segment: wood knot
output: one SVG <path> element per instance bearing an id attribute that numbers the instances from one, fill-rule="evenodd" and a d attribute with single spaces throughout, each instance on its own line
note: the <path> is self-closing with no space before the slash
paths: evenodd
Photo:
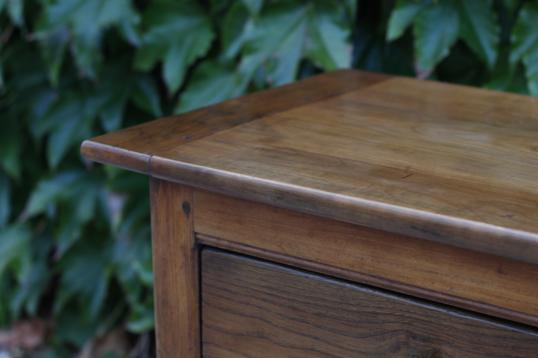
<path id="1" fill-rule="evenodd" d="M 184 213 L 188 218 L 189 216 L 191 211 L 191 207 L 189 202 L 185 201 L 182 204 L 182 209 Z"/>

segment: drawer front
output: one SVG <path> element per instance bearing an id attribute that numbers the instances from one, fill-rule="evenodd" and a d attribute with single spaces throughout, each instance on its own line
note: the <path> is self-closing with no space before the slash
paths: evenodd
<path id="1" fill-rule="evenodd" d="M 538 331 L 530 328 L 503 323 L 445 306 L 433 304 L 279 265 L 211 249 L 203 249 L 201 265 L 202 333 L 203 357 L 233 357 L 442 357 L 538 357 Z"/>

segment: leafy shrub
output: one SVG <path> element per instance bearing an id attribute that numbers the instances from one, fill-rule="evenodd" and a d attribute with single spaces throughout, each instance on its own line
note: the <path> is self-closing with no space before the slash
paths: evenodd
<path id="1" fill-rule="evenodd" d="M 2 127 L 0 137 L 0 325 L 7 327 L 17 320 L 37 316 L 51 323 L 48 344 L 57 355 L 70 355 L 93 338 L 119 326 L 135 334 L 153 329 L 151 252 L 146 178 L 109 167 L 96 166 L 81 159 L 77 148 L 83 139 L 164 115 L 179 113 L 249 92 L 286 83 L 322 71 L 352 66 L 360 68 L 482 86 L 495 89 L 538 95 L 538 3 L 534 1 L 503 0 L 355 1 L 294 0 L 190 1 L 159 0 L 149 1 L 118 0 L 0 0 L 0 78 Z"/>

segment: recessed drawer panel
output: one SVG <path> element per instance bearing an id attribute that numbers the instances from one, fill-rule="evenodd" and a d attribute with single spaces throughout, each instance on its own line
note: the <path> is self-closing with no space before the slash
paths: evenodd
<path id="1" fill-rule="evenodd" d="M 366 287 L 250 258 L 206 248 L 202 253 L 201 280 L 203 357 L 234 357 L 409 357 L 536 357 L 538 353 L 538 331 L 526 327 L 503 323 L 448 307 L 429 303 Z"/>

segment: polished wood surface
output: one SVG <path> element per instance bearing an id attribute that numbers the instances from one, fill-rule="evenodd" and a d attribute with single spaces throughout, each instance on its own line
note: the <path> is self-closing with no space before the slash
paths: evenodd
<path id="1" fill-rule="evenodd" d="M 203 250 L 201 262 L 202 332 L 203 356 L 208 358 L 249 357 L 310 357 L 530 357 L 535 357 L 538 350 L 538 330 L 513 326 L 442 306 L 403 297 L 373 289 L 287 268 L 277 265 L 213 250 Z"/>
<path id="2" fill-rule="evenodd" d="M 399 234 L 421 238 L 532 263 L 538 263 L 538 99 L 517 95 L 404 78 L 389 78 L 352 71 L 343 71 L 322 76 L 267 93 L 236 100 L 178 117 L 165 119 L 106 135 L 84 143 L 82 152 L 91 159 L 148 173 L 153 176 L 264 203 Z"/>
<path id="3" fill-rule="evenodd" d="M 316 217 L 266 205 L 196 190 L 194 194 L 194 226 L 198 240 L 207 245 L 245 253 L 270 260 L 388 289 L 532 325 L 538 326 L 538 266 L 502 257 L 463 249 L 430 241 L 407 237 L 359 226 Z"/>
<path id="4" fill-rule="evenodd" d="M 158 357 L 175 358 L 200 358 L 199 298 L 198 249 L 195 243 L 193 231 L 193 216 L 192 212 L 193 198 L 192 189 L 178 184 L 152 179 L 150 184 L 152 237 L 156 330 L 157 352 Z"/>
<path id="5" fill-rule="evenodd" d="M 161 155 L 171 149 L 254 120 L 264 116 L 325 99 L 375 84 L 389 78 L 387 75 L 354 71 L 336 71 L 331 73 L 319 76 L 315 76 L 293 84 L 251 94 L 187 113 L 183 115 L 167 117 L 94 138 L 83 143 L 81 149 L 83 155 L 92 160 L 103 163 L 116 165 L 127 169 L 147 174 L 151 173 L 151 158 L 155 155 Z"/>

